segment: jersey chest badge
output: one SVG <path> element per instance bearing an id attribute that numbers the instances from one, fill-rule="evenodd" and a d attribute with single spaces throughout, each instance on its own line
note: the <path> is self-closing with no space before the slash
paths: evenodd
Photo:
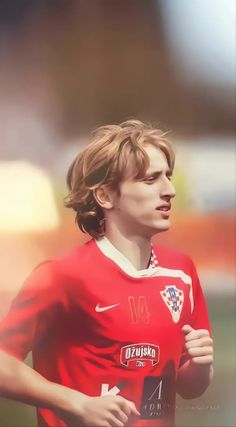
<path id="1" fill-rule="evenodd" d="M 148 362 L 153 366 L 157 365 L 159 361 L 160 355 L 160 350 L 159 346 L 153 344 L 147 343 L 137 343 L 128 345 L 121 348 L 120 356 L 120 360 L 121 364 L 127 367 L 131 364 L 131 366 L 142 367 L 146 366 Z"/>
<path id="2" fill-rule="evenodd" d="M 173 322 L 176 323 L 179 321 L 183 305 L 184 299 L 184 294 L 182 290 L 178 289 L 173 285 L 169 285 L 171 286 L 165 286 L 165 289 L 161 291 L 160 292 L 161 295 L 163 300 L 168 308 L 172 316 Z"/>

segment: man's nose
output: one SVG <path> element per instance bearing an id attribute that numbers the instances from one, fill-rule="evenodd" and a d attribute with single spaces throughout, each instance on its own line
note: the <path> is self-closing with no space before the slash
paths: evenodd
<path id="1" fill-rule="evenodd" d="M 176 193 L 175 188 L 172 182 L 166 177 L 166 178 L 163 184 L 161 195 L 163 196 L 167 196 L 171 198 L 175 197 Z"/>

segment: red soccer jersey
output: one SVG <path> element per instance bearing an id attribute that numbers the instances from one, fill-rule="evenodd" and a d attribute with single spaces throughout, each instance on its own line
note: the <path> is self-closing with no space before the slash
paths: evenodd
<path id="1" fill-rule="evenodd" d="M 175 385 L 178 368 L 184 355 L 183 351 L 184 335 L 181 329 L 184 324 L 189 324 L 196 329 L 203 328 L 210 329 L 206 306 L 195 268 L 191 260 L 186 256 L 162 247 L 153 246 L 159 264 L 147 275 L 133 274 L 108 257 L 95 241 L 91 240 L 62 258 L 41 264 L 30 275 L 12 305 L 10 311 L 0 326 L 0 348 L 23 360 L 32 349 L 34 368 L 47 379 L 74 389 L 91 396 L 98 396 L 108 394 L 118 394 L 134 402 L 141 414 L 141 418 L 135 417 L 129 421 L 128 426 L 144 427 L 153 426 L 158 427 L 174 425 L 175 400 Z M 65 426 L 64 422 L 51 411 L 38 407 L 39 425 L 54 427 Z"/>

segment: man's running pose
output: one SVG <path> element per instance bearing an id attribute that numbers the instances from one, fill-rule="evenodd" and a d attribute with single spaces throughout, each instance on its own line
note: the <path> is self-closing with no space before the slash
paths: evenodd
<path id="1" fill-rule="evenodd" d="M 12 305 L 8 314 L 0 325 L 0 391 L 3 396 L 37 406 L 39 427 L 90 426 L 112 427 L 137 426 L 173 427 L 176 391 L 186 400 L 200 396 L 208 387 L 213 375 L 213 353 L 207 309 L 194 264 L 188 256 L 151 243 L 152 236 L 169 229 L 170 224 L 171 202 L 176 193 L 171 180 L 174 164 L 174 153 L 170 143 L 162 132 L 138 121 L 128 121 L 117 125 L 110 125 L 98 128 L 93 132 L 90 143 L 75 159 L 69 170 L 67 180 L 70 192 L 66 200 L 66 206 L 75 209 L 78 226 L 93 238 L 61 258 L 42 263 L 30 274 Z M 23 361 L 30 350 L 33 354 L 33 368 L 28 367 Z"/>

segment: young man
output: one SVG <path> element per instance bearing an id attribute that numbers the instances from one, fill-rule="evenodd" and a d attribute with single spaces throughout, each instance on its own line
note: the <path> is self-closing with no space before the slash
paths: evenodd
<path id="1" fill-rule="evenodd" d="M 162 132 L 138 121 L 128 121 L 121 124 L 98 128 L 92 135 L 91 143 L 77 156 L 68 173 L 68 184 L 70 191 L 65 204 L 76 211 L 76 219 L 80 228 L 92 236 L 91 240 L 60 259 L 45 262 L 36 268 L 26 281 L 0 328 L 0 390 L 2 395 L 34 405 L 38 408 L 39 426 L 67 426 L 137 426 L 173 427 L 176 391 L 184 398 L 190 399 L 201 395 L 210 383 L 213 373 L 213 355 L 208 316 L 204 299 L 194 265 L 187 256 L 159 246 L 152 246 L 151 239 L 154 234 L 168 230 L 172 198 L 176 195 L 171 179 L 174 163 L 174 154 L 170 144 Z M 33 353 L 33 369 L 25 365 L 23 361 L 31 349 Z"/>

